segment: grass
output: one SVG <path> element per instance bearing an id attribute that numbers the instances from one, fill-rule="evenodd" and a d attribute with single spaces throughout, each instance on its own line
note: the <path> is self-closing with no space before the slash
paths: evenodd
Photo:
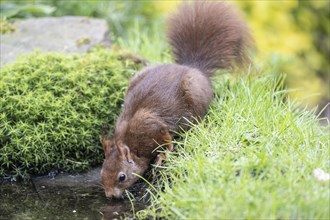
<path id="1" fill-rule="evenodd" d="M 175 152 L 171 153 L 163 168 L 159 169 L 155 186 L 157 190 L 149 208 L 138 213 L 140 218 L 148 216 L 156 216 L 168 219 L 329 219 L 329 182 L 318 181 L 313 174 L 314 169 L 320 168 L 329 173 L 329 134 L 327 129 L 319 126 L 317 117 L 311 112 L 297 109 L 293 103 L 286 99 L 286 92 L 282 88 L 284 77 L 275 77 L 271 75 L 255 76 L 248 75 L 239 77 L 220 76 L 215 81 L 216 92 L 217 96 L 214 100 L 208 114 L 202 122 L 183 135 L 185 139 L 177 143 Z"/>
<path id="2" fill-rule="evenodd" d="M 157 188 L 159 189 L 157 199 L 153 200 L 151 207 L 147 212 L 143 211 L 141 215 L 146 214 L 169 218 L 185 218 L 206 219 L 219 218 L 234 219 L 238 218 L 265 219 L 329 218 L 329 182 L 319 182 L 313 175 L 313 169 L 321 168 L 329 172 L 329 133 L 323 128 L 318 125 L 318 120 L 312 113 L 296 109 L 293 104 L 284 102 L 285 92 L 275 89 L 281 79 L 276 80 L 269 76 L 256 77 L 246 76 L 240 79 L 219 82 L 217 92 L 218 96 L 213 102 L 208 115 L 203 122 L 186 133 L 183 141 L 178 143 L 177 149 L 168 159 L 165 167 L 160 172 Z"/>
<path id="3" fill-rule="evenodd" d="M 141 27 L 141 24 L 137 22 L 134 23 L 134 27 L 128 34 L 128 38 L 129 40 L 122 38 L 117 39 L 117 43 L 120 48 L 125 48 L 132 53 L 137 54 L 148 60 L 152 64 L 160 63 L 164 64 L 165 63 L 173 63 L 172 58 L 169 50 L 169 46 L 166 42 L 164 31 L 165 31 L 163 27 L 165 26 L 164 20 L 159 19 L 153 23 L 149 26 L 145 27 Z"/>

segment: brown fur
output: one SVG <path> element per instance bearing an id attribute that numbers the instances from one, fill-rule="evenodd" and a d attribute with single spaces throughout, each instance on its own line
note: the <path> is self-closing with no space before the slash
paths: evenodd
<path id="1" fill-rule="evenodd" d="M 248 60 L 246 49 L 250 44 L 250 35 L 244 22 L 231 6 L 224 3 L 206 2 L 195 2 L 191 4 L 184 3 L 179 7 L 179 11 L 172 16 L 168 24 L 168 36 L 177 64 L 168 64 L 145 68 L 135 75 L 130 82 L 125 98 L 123 109 L 117 121 L 114 136 L 112 140 L 106 137 L 103 140 L 103 146 L 106 157 L 102 167 L 101 175 L 107 197 L 121 197 L 123 191 L 139 178 L 132 173 L 143 175 L 151 162 L 159 164 L 165 155 L 156 152 L 160 145 L 166 146 L 169 151 L 173 149 L 171 133 L 181 129 L 188 130 L 192 123 L 195 123 L 205 115 L 213 96 L 211 84 L 209 77 L 214 68 L 229 68 L 235 62 L 242 64 Z M 126 177 L 124 181 L 119 181 L 122 174 Z"/>

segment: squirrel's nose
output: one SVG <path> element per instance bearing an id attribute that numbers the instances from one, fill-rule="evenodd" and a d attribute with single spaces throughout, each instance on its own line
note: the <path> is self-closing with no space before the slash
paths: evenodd
<path id="1" fill-rule="evenodd" d="M 105 191 L 106 196 L 107 198 L 118 199 L 122 199 L 123 197 L 123 195 L 119 192 L 116 193 L 115 191 Z"/>
<path id="2" fill-rule="evenodd" d="M 112 198 L 116 196 L 111 192 L 106 191 L 105 194 L 107 198 Z"/>

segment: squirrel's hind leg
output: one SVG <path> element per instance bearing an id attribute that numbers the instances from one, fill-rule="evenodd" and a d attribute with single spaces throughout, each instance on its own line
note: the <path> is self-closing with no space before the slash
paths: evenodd
<path id="1" fill-rule="evenodd" d="M 191 69 L 183 78 L 181 84 L 181 90 L 185 104 L 189 107 L 189 111 L 191 111 L 193 117 L 197 119 L 202 118 L 206 113 L 213 96 L 212 88 L 211 83 L 208 77 L 204 74 L 196 69 Z"/>

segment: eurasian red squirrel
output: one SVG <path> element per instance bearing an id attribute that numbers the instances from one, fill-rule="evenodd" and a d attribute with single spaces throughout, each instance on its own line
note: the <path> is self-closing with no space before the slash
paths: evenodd
<path id="1" fill-rule="evenodd" d="M 104 186 L 106 196 L 118 198 L 122 196 L 123 191 L 139 179 L 137 175 L 143 175 L 151 163 L 160 164 L 165 155 L 156 152 L 159 145 L 166 146 L 169 151 L 173 149 L 171 132 L 176 132 L 182 129 L 187 130 L 190 126 L 188 122 L 195 123 L 205 115 L 213 96 L 210 77 L 215 69 L 224 68 L 229 68 L 237 64 L 242 66 L 250 62 L 247 50 L 253 45 L 249 29 L 244 21 L 232 5 L 222 2 L 203 2 L 197 1 L 190 3 L 185 2 L 178 7 L 178 11 L 169 17 L 167 29 L 167 37 L 173 53 L 176 64 L 170 64 L 158 65 L 144 68 L 131 79 L 126 94 L 122 111 L 116 123 L 115 132 L 111 141 L 106 135 L 103 139 L 103 145 L 105 156 L 101 172 L 102 181 Z"/>

